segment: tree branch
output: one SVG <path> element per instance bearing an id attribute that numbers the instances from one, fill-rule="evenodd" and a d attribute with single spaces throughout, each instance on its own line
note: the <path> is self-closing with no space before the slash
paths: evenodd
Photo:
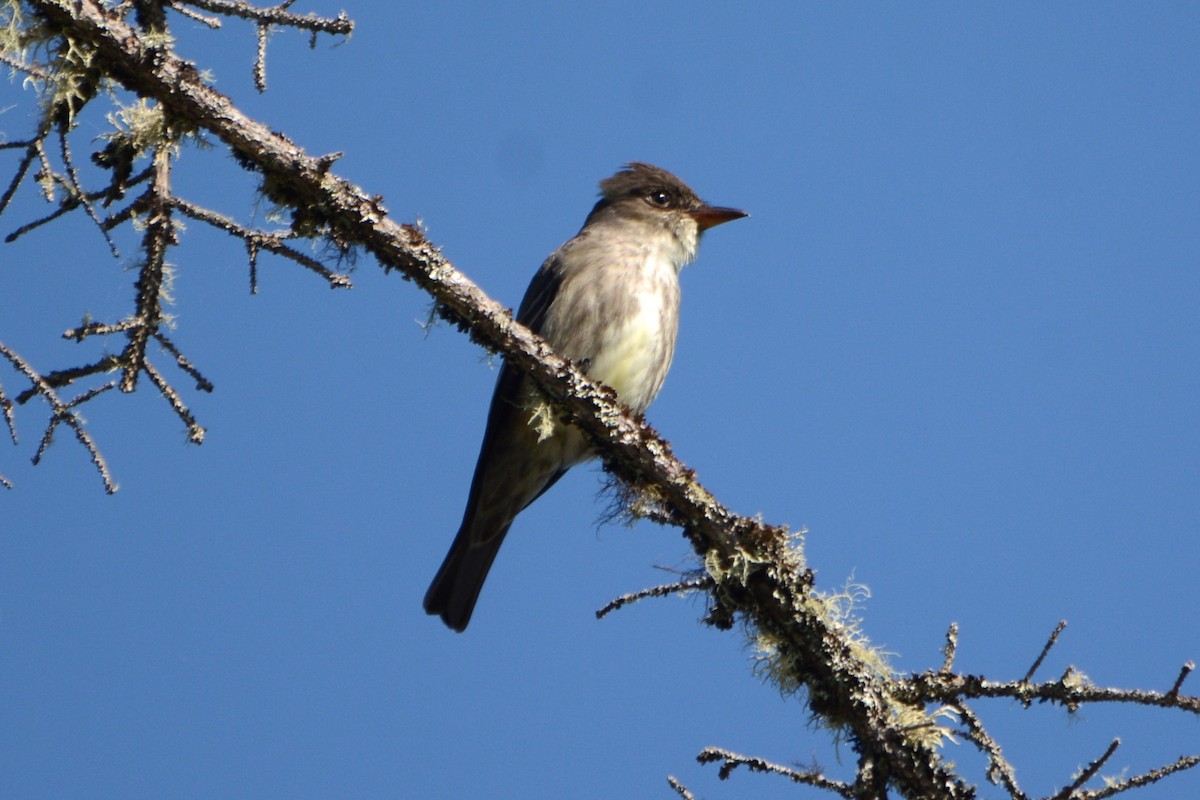
<path id="1" fill-rule="evenodd" d="M 117 489 L 117 485 L 113 480 L 106 463 L 80 418 L 73 408 L 114 386 L 114 382 L 92 390 L 69 402 L 63 402 L 52 387 L 19 355 L 0 342 L 0 354 L 33 383 L 38 393 L 44 397 L 51 406 L 52 415 L 34 458 L 35 465 L 48 445 L 58 424 L 65 423 L 71 428 L 77 439 L 88 452 L 94 465 L 100 474 L 107 492 L 112 495 Z"/>

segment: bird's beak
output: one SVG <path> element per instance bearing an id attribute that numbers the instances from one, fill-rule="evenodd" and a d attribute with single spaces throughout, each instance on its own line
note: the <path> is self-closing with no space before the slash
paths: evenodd
<path id="1" fill-rule="evenodd" d="M 721 224 L 730 221 L 748 216 L 747 212 L 737 209 L 722 207 L 716 207 L 705 204 L 687 213 L 697 222 L 700 232 Z"/>

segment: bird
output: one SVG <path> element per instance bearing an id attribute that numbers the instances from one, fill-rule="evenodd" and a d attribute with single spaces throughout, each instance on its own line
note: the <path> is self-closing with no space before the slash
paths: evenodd
<path id="1" fill-rule="evenodd" d="M 696 258 L 702 231 L 748 215 L 743 210 L 709 205 L 672 173 L 647 163 L 631 162 L 599 184 L 601 194 L 578 233 L 549 255 L 533 278 L 518 309 L 517 320 L 535 332 L 591 378 L 614 389 L 621 403 L 637 414 L 643 413 L 659 392 L 673 357 L 678 327 L 680 270 Z M 514 518 L 558 481 L 572 467 L 595 455 L 576 427 L 547 418 L 545 406 L 531 381 L 507 362 L 500 370 L 489 408 L 485 431 L 460 528 L 424 599 L 424 609 L 458 633 L 466 629 L 487 576 Z"/>

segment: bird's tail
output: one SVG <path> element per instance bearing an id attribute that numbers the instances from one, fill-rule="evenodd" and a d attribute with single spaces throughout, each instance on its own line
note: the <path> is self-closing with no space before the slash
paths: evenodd
<path id="1" fill-rule="evenodd" d="M 465 520 L 424 598 L 424 609 L 429 614 L 439 616 L 447 626 L 458 632 L 464 631 L 470 620 L 481 589 L 508 530 L 508 525 L 482 541 L 469 530 L 470 522 Z"/>

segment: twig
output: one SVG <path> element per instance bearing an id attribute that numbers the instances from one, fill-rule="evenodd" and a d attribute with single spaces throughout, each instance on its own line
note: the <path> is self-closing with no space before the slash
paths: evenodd
<path id="1" fill-rule="evenodd" d="M 181 2 L 168 2 L 168 5 L 180 14 L 193 20 L 201 23 L 214 30 L 220 29 L 222 25 L 222 20 L 218 17 L 202 14 Z"/>
<path id="2" fill-rule="evenodd" d="M 255 241 L 247 239 L 244 243 L 246 248 L 249 268 L 250 289 L 250 293 L 255 296 L 258 292 L 258 255 L 260 247 L 259 243 Z"/>
<path id="3" fill-rule="evenodd" d="M 46 386 L 53 388 L 60 388 L 68 385 L 79 379 L 96 373 L 113 371 L 120 368 L 121 362 L 119 358 L 110 354 L 103 357 L 93 364 L 55 371 L 41 377 Z M 17 395 L 16 401 L 17 405 L 23 405 L 34 396 L 42 392 L 39 383 Z"/>
<path id="4" fill-rule="evenodd" d="M 39 80 L 43 81 L 48 80 L 49 76 L 45 69 L 41 65 L 20 61 L 4 53 L 0 53 L 0 63 L 18 71 L 23 72 Z"/>
<path id="5" fill-rule="evenodd" d="M 1167 697 L 1173 698 L 1178 696 L 1183 683 L 1188 676 L 1195 668 L 1195 662 L 1189 661 L 1183 665 L 1177 678 L 1171 688 L 1167 693 Z"/>
<path id="6" fill-rule="evenodd" d="M 15 419 L 13 413 L 13 403 L 4 392 L 1 384 L 0 386 L 0 412 L 2 414 L 12 442 L 15 446 L 19 443 L 15 425 Z"/>
<path id="7" fill-rule="evenodd" d="M 1052 800 L 1068 800 L 1074 796 L 1076 791 L 1091 779 L 1111 757 L 1116 751 L 1120 745 L 1120 738 L 1114 738 L 1103 754 L 1082 770 L 1072 783 L 1053 796 Z"/>
<path id="8" fill-rule="evenodd" d="M 107 493 L 111 494 L 117 491 L 117 485 L 113 480 L 106 463 L 79 416 L 71 409 L 113 387 L 111 383 L 106 386 L 91 391 L 68 403 L 63 403 L 49 383 L 21 357 L 2 343 L 0 343 L 0 355 L 4 356 L 14 367 L 28 378 L 34 386 L 35 393 L 42 395 L 51 406 L 52 414 L 51 419 L 33 460 L 35 464 L 39 462 L 49 444 L 56 426 L 62 421 L 72 428 L 77 440 L 84 446 L 101 476 Z"/>
<path id="9" fill-rule="evenodd" d="M 12 243 L 22 236 L 79 208 L 84 203 L 78 198 L 72 194 L 63 198 L 58 209 L 45 216 L 25 224 L 14 230 L 5 237 L 5 243 Z M 89 199 L 97 199 L 105 194 L 105 190 L 93 193 Z M 105 234 L 107 239 L 107 232 L 105 228 Z"/>
<path id="10" fill-rule="evenodd" d="M 205 428 L 199 425 L 174 388 L 170 386 L 153 365 L 148 360 L 143 363 L 142 368 L 155 386 L 187 427 L 189 432 L 188 441 L 197 444 L 203 444 L 206 432 Z"/>
<path id="11" fill-rule="evenodd" d="M 670 584 L 656 586 L 636 592 L 623 595 L 611 601 L 596 612 L 596 618 L 601 619 L 610 613 L 634 602 L 650 597 L 663 597 L 675 593 L 710 589 L 716 584 L 710 576 L 705 575 L 699 578 L 687 579 Z"/>
<path id="12" fill-rule="evenodd" d="M 304 254 L 285 244 L 287 233 L 270 233 L 246 228 L 230 218 L 209 209 L 195 205 L 178 197 L 171 197 L 170 204 L 187 216 L 225 231 L 231 235 L 243 239 L 247 244 L 287 258 L 316 273 L 326 280 L 334 288 L 350 288 L 353 284 L 349 276 L 329 269 L 315 259 Z M 252 275 L 252 290 L 257 290 L 256 260 L 251 260 L 251 267 L 256 270 Z"/>
<path id="13" fill-rule="evenodd" d="M 256 89 L 260 93 L 265 93 L 267 89 L 265 63 L 269 30 L 270 26 L 266 24 L 258 24 L 256 32 L 256 54 L 252 71 Z"/>
<path id="14" fill-rule="evenodd" d="M 958 633 L 959 629 L 957 623 L 951 623 L 946 634 L 946 643 L 943 650 L 944 658 L 943 664 L 941 670 L 942 673 L 950 673 L 955 659 L 958 643 Z"/>
<path id="15" fill-rule="evenodd" d="M 12 179 L 0 199 L 0 214 L 6 209 L 19 186 L 23 181 L 30 167 L 37 155 L 37 149 L 33 141 L 23 143 L 27 148 L 26 154 L 20 161 Z M 17 143 L 13 143 L 6 146 L 11 147 L 21 146 Z"/>
<path id="16" fill-rule="evenodd" d="M 1200 765 L 1200 755 L 1182 756 L 1172 763 L 1120 781 L 1115 781 L 1111 784 L 1102 788 L 1078 793 L 1079 800 L 1102 800 L 1120 793 L 1155 783 L 1175 773 L 1187 770 Z"/>
<path id="17" fill-rule="evenodd" d="M 691 792 L 673 776 L 668 776 L 667 779 L 668 783 L 679 795 L 684 800 L 696 800 L 695 795 Z"/>
<path id="18" fill-rule="evenodd" d="M 323 18 L 313 14 L 299 15 L 287 13 L 288 2 L 272 8 L 257 8 L 247 3 L 234 0 L 171 0 L 170 5 L 176 7 L 184 5 L 193 6 L 209 12 L 253 21 L 263 24 L 279 25 L 304 30 L 347 36 L 353 32 L 354 24 L 342 11 L 336 18 Z"/>
<path id="19" fill-rule="evenodd" d="M 213 392 L 215 386 L 200 373 L 198 369 L 183 355 L 169 338 L 158 329 L 151 334 L 162 347 L 176 359 L 177 366 L 191 377 L 196 383 L 197 390 L 209 393 Z"/>
<path id="20" fill-rule="evenodd" d="M 1014 800 L 1028 800 L 1028 796 L 1019 788 L 1012 765 L 1005 759 L 999 746 L 986 731 L 977 716 L 963 702 L 952 705 L 966 726 L 966 735 L 988 759 L 987 777 L 990 782 L 1004 786 Z"/>
<path id="21" fill-rule="evenodd" d="M 112 324 L 90 322 L 63 332 L 62 338 L 71 339 L 79 343 L 89 336 L 98 335 L 109 335 L 126 331 L 141 324 L 137 319 L 128 319 Z"/>
<path id="22" fill-rule="evenodd" d="M 1028 671 L 1022 680 L 1023 683 L 1028 683 L 1041 665 L 1067 624 L 1066 620 L 1060 620 L 1050 635 L 1041 652 Z"/>
<path id="23" fill-rule="evenodd" d="M 128 330 L 129 343 L 121 355 L 123 376 L 120 390 L 127 393 L 135 390 L 138 376 L 148 365 L 146 349 L 150 336 L 162 322 L 163 287 L 167 269 L 166 256 L 169 248 L 177 242 L 171 206 L 169 202 L 171 159 L 168 145 L 160 145 L 155 150 L 153 158 L 154 178 L 147 203 L 148 217 L 142 243 L 144 257 L 135 286 L 136 292 L 134 320 L 137 324 Z"/>
<path id="24" fill-rule="evenodd" d="M 954 703 L 961 700 L 981 698 L 1012 698 L 1027 704 L 1033 700 L 1061 703 L 1069 708 L 1084 703 L 1127 703 L 1176 709 L 1200 715 L 1200 697 L 1140 690 L 1091 686 L 1081 679 L 1071 679 L 1079 673 L 1069 669 L 1062 678 L 1035 684 L 1019 681 L 992 681 L 976 675 L 926 672 L 895 679 L 892 692 L 899 701 L 909 704 L 926 703 Z"/>
<path id="25" fill-rule="evenodd" d="M 104 238 L 114 258 L 120 258 L 118 249 L 91 202 L 92 199 L 83 189 L 79 181 L 78 174 L 72 159 L 66 133 L 61 131 L 57 134 L 60 142 L 60 151 L 70 184 L 71 193 L 84 208 L 87 214 L 92 220 Z M 102 196 L 107 193 L 107 189 L 97 195 Z"/>
<path id="26" fill-rule="evenodd" d="M 854 787 L 844 782 L 829 778 L 815 770 L 797 770 L 767 761 L 757 757 L 743 755 L 719 748 L 711 747 L 704 749 L 696 758 L 702 765 L 722 761 L 718 776 L 725 781 L 736 767 L 743 766 L 754 772 L 779 775 L 787 778 L 793 782 L 812 786 L 839 794 L 847 798 L 854 798 Z"/>

